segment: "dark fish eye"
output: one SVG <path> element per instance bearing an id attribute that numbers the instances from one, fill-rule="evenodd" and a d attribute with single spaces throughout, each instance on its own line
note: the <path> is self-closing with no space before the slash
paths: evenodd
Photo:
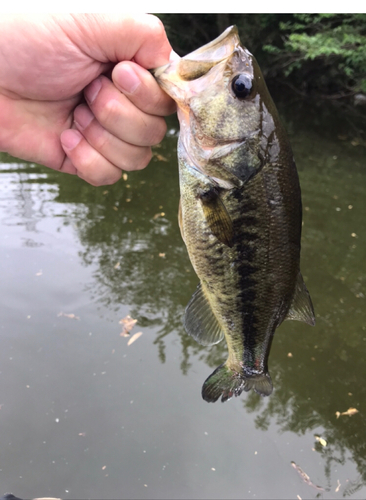
<path id="1" fill-rule="evenodd" d="M 235 76 L 233 80 L 232 81 L 232 89 L 237 98 L 243 99 L 247 97 L 250 93 L 252 89 L 252 81 L 250 77 L 244 74 L 240 74 L 236 76 Z"/>

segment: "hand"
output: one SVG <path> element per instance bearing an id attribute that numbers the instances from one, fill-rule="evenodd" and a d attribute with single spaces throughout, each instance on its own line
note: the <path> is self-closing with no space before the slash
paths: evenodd
<path id="1" fill-rule="evenodd" d="M 57 170 L 77 175 L 93 185 L 112 184 L 120 178 L 123 170 L 143 169 L 151 159 L 151 146 L 160 142 L 165 135 L 166 127 L 163 117 L 175 111 L 175 104 L 160 88 L 153 77 L 147 70 L 168 63 L 171 49 L 162 24 L 155 16 L 96 15 L 82 15 L 2 16 L 0 20 L 0 150 L 25 160 L 36 162 Z"/>

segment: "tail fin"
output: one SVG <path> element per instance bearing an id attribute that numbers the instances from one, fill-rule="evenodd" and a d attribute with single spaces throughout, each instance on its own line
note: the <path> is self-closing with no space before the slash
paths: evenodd
<path id="1" fill-rule="evenodd" d="M 238 373 L 232 370 L 224 363 L 217 368 L 205 381 L 202 388 L 202 396 L 205 401 L 210 402 L 216 402 L 221 395 L 221 402 L 224 402 L 232 398 L 232 396 L 239 396 L 244 389 L 247 392 L 252 389 L 262 396 L 267 396 L 271 394 L 273 389 L 272 381 L 268 372 L 248 375 L 243 373 Z"/>

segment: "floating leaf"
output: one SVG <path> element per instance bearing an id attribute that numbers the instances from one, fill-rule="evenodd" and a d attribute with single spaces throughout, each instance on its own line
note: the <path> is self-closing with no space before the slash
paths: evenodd
<path id="1" fill-rule="evenodd" d="M 352 417 L 352 415 L 356 415 L 357 412 L 358 414 L 358 410 L 355 408 L 348 408 L 348 410 L 343 412 L 343 413 L 340 414 L 343 415 L 349 415 L 347 416 Z"/>
<path id="2" fill-rule="evenodd" d="M 169 162 L 168 161 L 168 159 L 162 155 L 161 154 L 157 154 L 156 157 L 159 161 Z"/>
<path id="3" fill-rule="evenodd" d="M 156 220 L 157 218 L 165 216 L 165 213 L 163 212 L 159 212 L 161 213 L 158 213 L 153 216 L 153 220 Z"/>
<path id="4" fill-rule="evenodd" d="M 133 319 L 130 315 L 127 315 L 127 316 L 119 321 L 119 324 L 123 324 L 126 331 L 130 331 L 134 326 L 137 322 L 137 319 Z"/>
<path id="5" fill-rule="evenodd" d="M 346 411 L 341 413 L 340 412 L 336 412 L 337 418 L 339 418 L 339 416 L 344 416 L 346 415 L 351 416 L 357 414 L 359 411 L 355 408 L 350 408 Z"/>
<path id="6" fill-rule="evenodd" d="M 320 443 L 323 447 L 326 447 L 327 445 L 327 441 L 321 437 L 317 435 L 315 435 L 315 437 L 316 441 Z"/>
<path id="7" fill-rule="evenodd" d="M 72 319 L 79 320 L 80 318 L 74 314 L 72 313 L 68 314 L 63 312 L 59 312 L 57 316 L 59 317 L 61 316 L 66 317 L 70 319 Z"/>
<path id="8" fill-rule="evenodd" d="M 138 339 L 143 333 L 144 332 L 138 332 L 133 335 L 132 336 L 127 343 L 128 347 L 130 345 Z"/>

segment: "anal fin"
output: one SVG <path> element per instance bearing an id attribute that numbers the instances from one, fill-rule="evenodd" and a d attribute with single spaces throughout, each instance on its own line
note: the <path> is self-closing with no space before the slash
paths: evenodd
<path id="1" fill-rule="evenodd" d="M 295 293 L 288 313 L 285 319 L 292 320 L 303 321 L 311 326 L 315 326 L 315 315 L 310 295 L 304 282 L 301 274 L 299 271 L 298 275 L 297 280 L 295 287 Z"/>
<path id="2" fill-rule="evenodd" d="M 201 282 L 193 295 L 185 310 L 184 322 L 184 326 L 188 334 L 194 338 L 199 344 L 206 346 L 217 344 L 224 338 L 224 334 L 213 312 L 209 302 L 202 288 Z"/>

